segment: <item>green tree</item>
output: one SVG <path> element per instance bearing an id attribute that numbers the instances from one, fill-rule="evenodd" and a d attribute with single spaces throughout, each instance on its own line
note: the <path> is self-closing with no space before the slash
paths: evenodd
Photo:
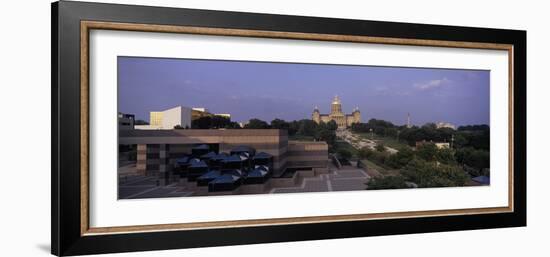
<path id="1" fill-rule="evenodd" d="M 389 137 L 393 137 L 393 138 L 397 137 L 398 131 L 398 129 L 394 127 L 390 127 L 392 128 L 386 128 L 385 131 L 385 136 Z"/>
<path id="2" fill-rule="evenodd" d="M 385 145 L 381 142 L 380 142 L 375 146 L 375 150 L 380 151 L 378 152 L 382 152 L 386 151 Z"/>
<path id="3" fill-rule="evenodd" d="M 469 171 L 472 175 L 477 176 L 484 174 L 483 170 L 486 170 L 490 168 L 490 153 L 485 150 L 475 149 L 472 147 L 467 147 L 465 148 L 461 148 L 456 151 L 455 155 L 457 162 L 470 167 Z"/>
<path id="4" fill-rule="evenodd" d="M 243 127 L 246 129 L 266 129 L 270 128 L 269 124 L 266 122 L 259 119 L 255 119 L 256 118 L 249 120 L 249 122 Z"/>
<path id="5" fill-rule="evenodd" d="M 367 147 L 364 147 L 358 150 L 358 157 L 361 159 L 369 159 L 373 154 L 373 150 Z"/>
<path id="6" fill-rule="evenodd" d="M 317 125 L 318 124 L 313 121 L 304 119 L 299 121 L 300 125 L 298 129 L 297 135 L 298 134 L 300 134 L 306 136 L 310 136 L 314 137 L 316 132 Z"/>
<path id="7" fill-rule="evenodd" d="M 203 117 L 201 117 L 192 121 L 192 126 L 190 126 L 194 129 L 210 129 L 211 127 L 211 117 L 207 116 Z"/>
<path id="8" fill-rule="evenodd" d="M 435 161 L 436 159 L 436 155 L 438 150 L 435 144 L 431 143 L 425 143 L 417 147 L 416 151 L 416 155 L 426 161 Z"/>
<path id="9" fill-rule="evenodd" d="M 333 120 L 331 120 L 327 123 L 326 124 L 328 129 L 333 131 L 337 130 L 337 126 L 338 127 L 336 122 Z"/>
<path id="10" fill-rule="evenodd" d="M 463 186 L 469 180 L 469 176 L 460 168 L 455 165 L 451 165 L 439 164 L 435 162 L 427 162 L 421 159 L 415 158 L 402 170 L 401 174 L 404 175 L 406 180 L 414 182 L 420 187 L 440 187 Z"/>
<path id="11" fill-rule="evenodd" d="M 225 128 L 228 129 L 241 129 L 241 127 L 239 123 L 235 122 L 228 122 L 230 123 L 226 124 Z"/>
<path id="12" fill-rule="evenodd" d="M 149 122 L 139 119 L 137 120 L 136 120 L 134 124 L 137 125 L 149 125 Z"/>
<path id="13" fill-rule="evenodd" d="M 408 186 L 402 176 L 397 175 L 397 176 L 375 177 L 370 179 L 367 183 L 367 190 L 389 189 L 393 189 L 408 188 Z"/>
<path id="14" fill-rule="evenodd" d="M 328 129 L 322 129 L 317 132 L 315 138 L 320 141 L 324 141 L 330 146 L 328 147 L 332 147 L 335 145 L 336 141 L 336 137 L 335 132 Z"/>
<path id="15" fill-rule="evenodd" d="M 192 121 L 192 125 L 191 127 L 195 129 L 217 129 L 221 128 L 234 127 L 234 123 L 231 122 L 230 119 L 225 117 L 215 115 L 213 116 L 207 116 L 201 117 Z"/>
<path id="16" fill-rule="evenodd" d="M 445 149 L 438 149 L 436 155 L 436 160 L 441 163 L 455 165 L 456 163 L 455 154 L 453 150 L 444 148 Z"/>
<path id="17" fill-rule="evenodd" d="M 271 127 L 275 129 L 283 129 L 288 130 L 290 126 L 291 125 L 287 122 L 281 119 L 275 118 L 277 119 L 272 120 L 271 123 Z"/>
<path id="18" fill-rule="evenodd" d="M 337 153 L 340 159 L 344 159 L 348 160 L 352 157 L 352 153 L 349 150 L 345 149 L 338 149 Z"/>
<path id="19" fill-rule="evenodd" d="M 393 168 L 401 168 L 408 164 L 414 157 L 414 153 L 411 148 L 407 147 L 402 147 L 400 148 L 399 148 L 397 153 L 390 155 L 389 156 L 386 160 L 385 164 L 390 167 Z"/>

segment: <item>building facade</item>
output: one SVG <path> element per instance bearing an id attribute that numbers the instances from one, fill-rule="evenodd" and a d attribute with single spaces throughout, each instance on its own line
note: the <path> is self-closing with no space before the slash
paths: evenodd
<path id="1" fill-rule="evenodd" d="M 205 144 L 219 152 L 229 152 L 236 147 L 243 146 L 252 147 L 258 152 L 264 152 L 273 156 L 273 168 L 275 176 L 281 175 L 287 168 L 299 169 L 318 168 L 327 168 L 328 162 L 328 146 L 325 141 L 307 142 L 289 141 L 287 131 L 275 129 L 229 129 L 225 130 L 205 129 L 190 129 L 186 130 L 130 130 L 122 131 L 119 135 L 119 145 L 137 145 L 137 172 L 145 175 L 154 175 L 171 170 L 177 158 L 190 153 L 194 146 Z"/>
<path id="2" fill-rule="evenodd" d="M 345 128 L 349 127 L 354 123 L 361 123 L 361 114 L 358 107 L 355 108 L 351 114 L 345 114 L 342 110 L 342 106 L 340 98 L 336 95 L 331 104 L 331 110 L 329 114 L 321 114 L 318 108 L 316 106 L 312 114 L 312 120 L 318 123 L 322 122 L 326 123 L 331 121 L 335 121 L 339 129 L 340 128 Z"/>

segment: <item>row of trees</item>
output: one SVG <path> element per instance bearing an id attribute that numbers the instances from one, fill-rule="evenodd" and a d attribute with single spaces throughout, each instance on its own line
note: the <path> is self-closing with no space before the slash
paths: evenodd
<path id="1" fill-rule="evenodd" d="M 451 128 L 437 128 L 436 124 L 432 123 L 428 123 L 420 127 L 414 126 L 409 128 L 405 126 L 397 126 L 390 122 L 382 120 L 372 119 L 365 123 L 356 123 L 351 126 L 352 131 L 360 133 L 373 133 L 380 136 L 397 138 L 400 141 L 405 142 L 411 146 L 415 146 L 416 142 L 420 141 L 449 142 L 454 136 L 453 148 L 471 147 L 478 149 L 489 150 L 490 144 L 490 130 L 488 125 L 474 125 L 462 126 L 455 130 Z"/>
<path id="2" fill-rule="evenodd" d="M 287 130 L 289 136 L 297 136 L 309 138 L 320 141 L 325 141 L 331 149 L 334 147 L 336 140 L 336 130 L 339 126 L 333 121 L 326 123 L 322 122 L 318 124 L 316 122 L 307 119 L 290 121 L 290 122 L 280 119 L 275 119 L 268 123 L 265 121 L 258 119 L 252 119 L 242 128 L 249 129 L 282 129 Z M 233 129 L 241 128 L 237 122 L 231 122 L 228 118 L 217 116 L 211 117 L 204 117 L 197 119 L 192 122 L 192 128 L 201 129 L 216 129 L 220 128 Z"/>
<path id="3" fill-rule="evenodd" d="M 391 154 L 385 150 L 385 148 L 382 144 L 378 144 L 374 150 L 367 148 L 359 149 L 358 154 L 361 159 L 367 159 L 372 161 L 381 166 L 391 169 L 400 169 L 404 167 L 415 158 L 421 159 L 428 162 L 434 162 L 451 165 L 456 165 L 457 163 L 455 156 L 454 150 L 450 149 L 439 149 L 433 144 L 428 143 L 420 146 L 414 151 L 408 147 L 399 148 L 397 153 Z"/>
<path id="4" fill-rule="evenodd" d="M 377 150 L 363 149 L 359 151 L 359 155 L 381 166 L 391 169 L 399 169 L 401 174 L 373 179 L 368 182 L 368 189 L 397 188 L 405 188 L 410 187 L 404 181 L 409 181 L 414 183 L 419 187 L 438 187 L 463 186 L 469 179 L 468 174 L 458 165 L 453 149 L 439 149 L 433 144 L 425 144 L 418 147 L 416 152 L 409 148 L 404 147 L 394 154 L 390 154 L 378 146 Z"/>
<path id="5" fill-rule="evenodd" d="M 222 128 L 231 129 L 237 129 L 241 128 L 239 124 L 235 122 L 232 122 L 229 118 L 221 116 L 214 115 L 212 116 L 207 116 L 201 117 L 192 121 L 191 128 L 196 129 L 218 129 Z"/>
<path id="6" fill-rule="evenodd" d="M 296 120 L 288 122 L 281 119 L 275 119 L 268 123 L 259 119 L 252 119 L 243 127 L 247 129 L 280 129 L 287 130 L 289 136 L 298 136 L 311 138 L 315 140 L 327 142 L 331 150 L 334 148 L 336 140 L 336 136 L 335 132 L 337 128 L 337 124 L 333 121 L 326 123 L 322 122 L 318 124 L 313 121 L 308 119 Z"/>
<path id="7" fill-rule="evenodd" d="M 326 141 L 332 151 L 336 141 L 336 136 L 335 132 L 337 128 L 337 124 L 333 121 L 326 123 L 322 122 L 318 124 L 312 120 L 306 119 L 290 121 L 290 122 L 280 119 L 274 119 L 269 123 L 259 119 L 253 118 L 242 128 L 249 129 L 282 129 L 287 130 L 289 136 L 299 136 L 309 138 L 320 141 Z M 225 117 L 219 116 L 206 116 L 193 120 L 191 128 L 196 129 L 218 129 L 222 128 L 229 129 L 239 129 L 242 127 L 237 123 Z M 188 127 L 175 126 L 174 129 L 188 129 Z"/>

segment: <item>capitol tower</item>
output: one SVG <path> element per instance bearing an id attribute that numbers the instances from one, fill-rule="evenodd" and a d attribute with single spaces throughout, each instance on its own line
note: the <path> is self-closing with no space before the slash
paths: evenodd
<path id="1" fill-rule="evenodd" d="M 319 108 L 315 107 L 312 116 L 312 120 L 318 123 L 323 122 L 327 123 L 331 121 L 335 121 L 339 129 L 340 128 L 345 128 L 349 127 L 354 123 L 361 123 L 361 114 L 358 107 L 355 108 L 351 114 L 345 114 L 342 110 L 342 106 L 340 98 L 336 95 L 331 103 L 330 114 L 320 114 Z"/>

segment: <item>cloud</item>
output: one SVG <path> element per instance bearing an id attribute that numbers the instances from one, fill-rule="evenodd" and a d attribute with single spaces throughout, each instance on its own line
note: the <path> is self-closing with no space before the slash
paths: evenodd
<path id="1" fill-rule="evenodd" d="M 451 81 L 450 80 L 446 78 L 441 78 L 443 79 L 439 79 L 431 80 L 426 82 L 420 83 L 415 83 L 414 86 L 415 89 L 423 91 L 425 90 L 429 90 L 439 88 L 443 86 L 449 85 Z"/>
<path id="2" fill-rule="evenodd" d="M 408 87 L 395 84 L 390 84 L 386 85 L 373 87 L 373 94 L 379 96 L 408 96 L 412 93 L 410 89 L 405 87 Z"/>

